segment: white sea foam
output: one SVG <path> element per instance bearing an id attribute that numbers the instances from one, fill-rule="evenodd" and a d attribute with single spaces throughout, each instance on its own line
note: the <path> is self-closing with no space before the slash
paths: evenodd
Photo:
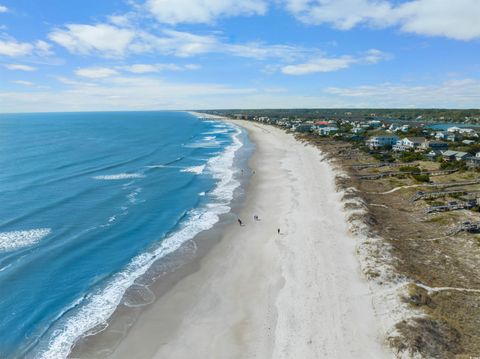
<path id="1" fill-rule="evenodd" d="M 191 173 L 200 174 L 204 171 L 205 167 L 205 165 L 200 165 L 198 166 L 194 166 L 185 168 L 180 171 L 181 172 L 187 172 Z"/>
<path id="2" fill-rule="evenodd" d="M 36 229 L 20 231 L 2 232 L 0 234 L 0 251 L 9 251 L 18 249 L 30 246 L 35 244 L 45 237 L 51 233 L 51 229 L 47 228 L 43 228 L 39 229 Z"/>
<path id="3" fill-rule="evenodd" d="M 220 130 L 209 131 L 202 134 L 207 135 L 223 134 L 228 133 L 228 129 L 218 129 Z"/>
<path id="4" fill-rule="evenodd" d="M 140 187 L 138 187 L 128 194 L 127 197 L 130 203 L 134 204 L 138 202 L 138 195 L 142 192 L 142 188 Z"/>
<path id="5" fill-rule="evenodd" d="M 119 173 L 121 174 L 104 175 L 94 176 L 93 178 L 97 180 L 120 180 L 136 178 L 143 178 L 144 176 L 143 174 L 139 173 Z"/>
<path id="6" fill-rule="evenodd" d="M 2 272 L 9 268 L 12 264 L 11 263 L 7 265 L 1 268 L 0 267 L 0 272 Z"/>
<path id="7" fill-rule="evenodd" d="M 146 272 L 156 260 L 178 249 L 186 242 L 201 232 L 210 229 L 219 220 L 219 216 L 230 211 L 229 205 L 233 197 L 233 192 L 240 184 L 234 177 L 235 170 L 233 164 L 236 151 L 243 145 L 238 138 L 240 131 L 235 125 L 229 125 L 236 129 L 233 139 L 233 143 L 227 147 L 223 153 L 207 162 L 206 169 L 218 182 L 214 190 L 211 194 L 214 202 L 203 208 L 198 208 L 190 211 L 181 229 L 164 239 L 155 250 L 136 256 L 123 271 L 116 274 L 105 288 L 88 296 L 83 305 L 79 306 L 75 314 L 66 318 L 52 334 L 46 350 L 41 353 L 39 357 L 43 359 L 51 359 L 64 358 L 68 356 L 75 341 L 82 335 L 108 320 L 120 303 L 127 289 L 134 284 L 135 280 Z"/>
<path id="8" fill-rule="evenodd" d="M 207 148 L 218 147 L 222 145 L 224 141 L 221 141 L 214 136 L 205 136 L 204 138 L 194 143 L 185 145 L 185 147 L 190 148 Z"/>

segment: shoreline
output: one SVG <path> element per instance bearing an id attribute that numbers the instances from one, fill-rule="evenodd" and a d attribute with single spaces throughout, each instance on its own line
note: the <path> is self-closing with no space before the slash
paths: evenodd
<path id="1" fill-rule="evenodd" d="M 129 329 L 137 320 L 143 310 L 169 291 L 175 284 L 185 277 L 198 270 L 199 262 L 220 240 L 224 230 L 229 224 L 236 223 L 237 216 L 235 214 L 242 206 L 250 179 L 250 174 L 248 162 L 253 150 L 253 144 L 249 141 L 247 131 L 237 126 L 240 131 L 235 137 L 242 138 L 242 145 L 235 153 L 232 166 L 237 173 L 232 178 L 240 184 L 233 190 L 233 197 L 229 205 L 231 211 L 219 215 L 219 220 L 212 227 L 201 232 L 185 242 L 177 249 L 154 262 L 146 273 L 137 278 L 132 286 L 128 288 L 119 304 L 107 322 L 92 329 L 79 338 L 73 346 L 67 358 L 92 358 L 105 357 L 112 353 L 125 336 Z"/>
<path id="2" fill-rule="evenodd" d="M 298 357 L 307 358 L 330 357 L 389 358 L 393 356 L 384 345 L 384 334 L 371 305 L 372 298 L 368 285 L 361 276 L 358 260 L 355 256 L 355 238 L 349 234 L 340 194 L 336 192 L 334 183 L 335 173 L 329 164 L 322 162 L 320 152 L 311 146 L 307 147 L 279 129 L 233 120 L 227 120 L 247 129 L 257 149 L 250 160 L 250 166 L 256 173 L 252 176 L 240 214 L 246 225 L 227 224 L 219 240 L 194 266 L 192 270 L 143 311 L 110 358 L 189 358 L 194 351 L 197 357 L 219 358 L 230 357 L 240 358 L 263 357 L 285 358 Z M 290 153 L 291 148 L 312 160 L 311 165 L 296 154 Z M 259 214 L 261 221 L 252 221 L 253 214 Z M 281 227 L 282 235 L 275 233 Z"/>

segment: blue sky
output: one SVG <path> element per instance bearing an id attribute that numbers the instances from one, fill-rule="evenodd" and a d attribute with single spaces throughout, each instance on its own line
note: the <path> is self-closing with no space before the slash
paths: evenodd
<path id="1" fill-rule="evenodd" d="M 61 1 L 57 0 L 0 0 L 0 112 L 127 110 L 235 108 L 419 107 L 480 108 L 480 0 L 474 0 L 108 0 Z"/>

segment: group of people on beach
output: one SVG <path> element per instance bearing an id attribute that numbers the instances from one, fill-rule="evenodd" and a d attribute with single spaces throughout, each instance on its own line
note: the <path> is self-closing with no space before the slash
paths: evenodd
<path id="1" fill-rule="evenodd" d="M 239 218 L 238 217 L 237 221 L 240 226 L 244 226 L 244 225 L 243 221 Z M 260 219 L 258 215 L 254 215 L 253 217 L 254 221 L 260 221 Z M 277 231 L 278 234 L 281 234 L 280 228 L 278 228 Z"/>

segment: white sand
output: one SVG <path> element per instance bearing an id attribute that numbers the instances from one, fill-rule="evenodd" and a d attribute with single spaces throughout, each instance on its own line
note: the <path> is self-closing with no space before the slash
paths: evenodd
<path id="1" fill-rule="evenodd" d="M 233 226 L 226 229 L 223 239 L 201 260 L 199 269 L 179 282 L 168 292 L 143 312 L 113 356 L 117 358 L 205 359 L 220 358 L 292 358 L 296 359 L 323 358 L 393 358 L 392 354 L 382 346 L 382 335 L 379 318 L 375 316 L 368 286 L 361 276 L 355 253 L 355 239 L 349 234 L 339 194 L 335 193 L 334 174 L 327 162 L 321 162 L 320 151 L 310 146 L 304 146 L 279 129 L 246 122 L 237 122 L 249 130 L 251 138 L 257 146 L 251 165 L 255 171 L 240 218 L 247 224 L 243 227 Z M 261 221 L 253 221 L 253 214 L 259 215 Z M 281 229 L 282 235 L 277 235 L 277 228 Z"/>

